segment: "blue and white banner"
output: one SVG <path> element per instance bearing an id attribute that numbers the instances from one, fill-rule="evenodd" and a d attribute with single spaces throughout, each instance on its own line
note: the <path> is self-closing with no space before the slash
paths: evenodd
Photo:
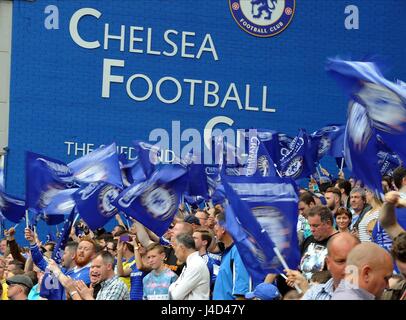
<path id="1" fill-rule="evenodd" d="M 75 192 L 79 190 L 79 188 L 72 188 L 70 189 L 62 190 L 57 193 L 52 199 L 49 205 L 43 209 L 43 213 L 49 216 L 50 215 L 66 215 L 70 213 L 73 209 L 75 205 L 75 202 L 72 196 Z"/>
<path id="2" fill-rule="evenodd" d="M 346 61 L 338 59 L 330 59 L 327 66 L 328 70 L 339 79 L 340 83 L 344 85 L 353 100 L 364 106 L 371 125 L 382 138 L 385 143 L 396 153 L 399 155 L 403 162 L 406 162 L 406 88 L 399 83 L 394 83 L 384 78 L 377 64 L 372 62 L 354 61 Z"/>
<path id="3" fill-rule="evenodd" d="M 380 172 L 381 176 L 391 176 L 393 175 L 393 171 L 398 167 L 402 165 L 402 161 L 400 159 L 398 155 L 389 153 L 384 151 L 378 151 L 377 155 L 379 160 L 378 161 L 378 165 L 380 169 Z"/>
<path id="4" fill-rule="evenodd" d="M 27 207 L 38 213 L 50 204 L 53 197 L 61 191 L 72 186 L 73 182 L 73 177 L 72 170 L 67 165 L 60 161 L 45 156 L 30 152 L 26 152 L 26 201 Z"/>
<path id="5" fill-rule="evenodd" d="M 292 178 L 296 180 L 297 179 L 309 177 L 311 174 L 315 172 L 315 159 L 313 159 L 310 153 L 309 144 L 309 139 L 304 129 L 300 129 L 298 134 L 292 141 L 289 146 L 289 150 L 286 150 L 286 152 L 281 158 L 279 164 L 280 171 L 282 176 Z"/>
<path id="6" fill-rule="evenodd" d="M 378 165 L 378 143 L 375 131 L 371 124 L 366 112 L 366 108 L 355 102 L 350 104 L 348 117 L 345 134 L 344 151 L 345 161 L 349 169 L 356 178 L 362 180 L 364 184 L 370 188 L 378 194 L 382 192 L 381 178 L 380 169 Z"/>
<path id="7" fill-rule="evenodd" d="M 82 187 L 72 195 L 75 202 L 77 211 L 91 230 L 95 230 L 103 226 L 119 212 L 113 203 L 120 193 L 121 189 L 105 182 L 95 182 Z"/>
<path id="8" fill-rule="evenodd" d="M 179 205 L 181 201 L 182 195 L 186 189 L 187 180 L 185 178 L 187 172 L 185 168 L 179 165 L 165 165 L 153 173 L 149 179 L 140 183 L 135 183 L 121 192 L 114 202 L 114 205 L 125 214 L 134 218 L 159 236 L 162 236 L 167 230 L 174 217 L 178 210 Z"/>
<path id="9" fill-rule="evenodd" d="M 242 135 L 242 140 L 244 144 L 243 151 L 240 151 L 238 145 L 235 152 L 240 155 L 241 159 L 241 152 L 244 152 L 243 155 L 244 155 L 243 162 L 240 169 L 238 175 L 263 177 L 264 176 L 277 176 L 276 167 L 265 145 L 265 142 L 260 138 L 264 136 L 264 133 L 256 129 L 250 129 L 244 131 Z"/>
<path id="10" fill-rule="evenodd" d="M 342 157 L 344 148 L 344 141 L 345 125 L 329 125 L 316 131 L 309 135 L 310 145 L 310 149 L 315 153 L 315 157 L 318 161 L 326 155 L 338 158 L 338 157 Z"/>
<path id="11" fill-rule="evenodd" d="M 138 159 L 142 169 L 146 177 L 149 178 L 152 174 L 157 166 L 162 162 L 163 151 L 157 146 L 141 141 L 134 141 L 134 144 Z"/>
<path id="12" fill-rule="evenodd" d="M 128 160 L 126 155 L 124 154 L 120 154 L 119 156 L 120 168 L 121 169 L 123 174 L 124 174 L 123 180 L 124 184 L 126 187 L 134 183 L 135 182 L 140 182 L 145 180 L 146 179 L 146 175 L 144 171 L 138 155 L 136 155 L 134 160 Z M 124 180 L 126 179 L 127 181 Z"/>
<path id="13" fill-rule="evenodd" d="M 25 201 L 14 197 L 9 196 L 6 194 L 1 190 L 0 191 L 0 210 L 3 216 L 7 219 L 15 223 L 19 223 L 21 220 L 25 215 L 26 206 L 25 205 Z"/>
<path id="14" fill-rule="evenodd" d="M 99 182 L 105 182 L 116 186 L 122 188 L 123 186 L 116 144 L 112 143 L 111 145 L 100 148 L 68 164 L 68 166 L 72 169 L 75 180 L 81 184 L 85 184 Z"/>
<path id="15" fill-rule="evenodd" d="M 222 175 L 226 195 L 232 210 L 228 207 L 226 213 L 226 227 L 231 234 L 238 247 L 245 265 L 254 278 L 263 278 L 269 273 L 280 273 L 283 269 L 280 262 L 275 255 L 273 249 L 276 245 L 290 268 L 296 269 L 300 259 L 296 230 L 298 215 L 298 195 L 296 185 L 292 179 L 275 177 L 260 177 L 226 176 Z"/>
<path id="16" fill-rule="evenodd" d="M 258 137 L 263 143 L 274 163 L 279 163 L 281 159 L 290 149 L 290 145 L 293 139 L 289 136 L 283 133 L 272 130 L 262 129 L 257 129 L 258 133 Z"/>

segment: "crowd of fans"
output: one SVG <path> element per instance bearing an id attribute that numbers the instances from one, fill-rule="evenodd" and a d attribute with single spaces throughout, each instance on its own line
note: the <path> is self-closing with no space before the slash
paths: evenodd
<path id="1" fill-rule="evenodd" d="M 29 228 L 24 230 L 27 243 L 16 243 L 14 227 L 6 230 L 0 244 L 0 299 L 5 300 L 39 300 L 43 299 L 74 300 L 228 300 L 238 299 L 279 300 L 371 300 L 375 299 L 406 300 L 406 233 L 399 221 L 400 208 L 406 207 L 406 168 L 398 167 L 391 177 L 384 177 L 382 182 L 385 193 L 384 201 L 360 183 L 351 179 L 345 180 L 342 174 L 337 180 L 331 179 L 317 183 L 312 179 L 308 188 L 300 190 L 297 231 L 301 255 L 300 263 L 295 270 L 285 270 L 285 274 L 269 274 L 262 283 L 254 284 L 235 245 L 232 237 L 223 226 L 225 218 L 224 208 L 220 205 L 210 208 L 195 208 L 189 212 L 183 204 L 167 232 L 160 238 L 134 219 L 126 226 L 120 215 L 116 215 L 117 224 L 111 232 L 104 229 L 90 230 L 81 219 L 72 228 L 60 264 L 50 258 L 55 247 L 55 242 L 42 243 L 35 232 Z"/>

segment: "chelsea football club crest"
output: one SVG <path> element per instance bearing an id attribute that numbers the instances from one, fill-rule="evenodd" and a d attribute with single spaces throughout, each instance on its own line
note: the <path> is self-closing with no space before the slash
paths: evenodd
<path id="1" fill-rule="evenodd" d="M 303 165 L 304 161 L 303 162 L 303 157 L 299 156 L 297 156 L 290 162 L 284 174 L 285 176 L 290 177 L 294 179 L 298 177 L 301 173 L 303 169 Z"/>
<path id="2" fill-rule="evenodd" d="M 112 204 L 114 200 L 119 196 L 120 190 L 117 188 L 111 185 L 105 185 L 107 186 L 103 187 L 99 194 L 98 199 L 98 205 L 100 214 L 101 214 L 106 217 L 111 217 L 116 214 L 118 213 L 118 209 Z"/>
<path id="3" fill-rule="evenodd" d="M 250 34 L 259 37 L 271 37 L 280 33 L 286 29 L 292 20 L 295 12 L 295 0 L 229 0 L 230 10 L 234 19 L 240 27 L 241 29 Z"/>
<path id="4" fill-rule="evenodd" d="M 155 219 L 164 220 L 168 219 L 177 208 L 177 197 L 175 192 L 171 188 L 164 186 L 154 185 L 145 191 L 141 197 L 141 204 L 146 208 L 148 213 L 152 215 Z"/>

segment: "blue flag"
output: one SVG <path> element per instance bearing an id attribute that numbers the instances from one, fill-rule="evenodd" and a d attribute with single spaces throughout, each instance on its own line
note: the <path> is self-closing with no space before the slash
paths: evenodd
<path id="1" fill-rule="evenodd" d="M 356 178 L 362 180 L 365 185 L 378 194 L 382 192 L 381 178 L 380 171 L 378 164 L 378 141 L 374 129 L 371 125 L 367 115 L 365 107 L 355 102 L 350 105 L 345 134 L 344 151 L 345 161 L 348 168 Z"/>
<path id="2" fill-rule="evenodd" d="M 47 215 L 43 213 L 40 215 L 39 215 L 44 222 L 48 225 L 57 225 L 63 222 L 64 220 L 64 216 L 62 215 Z"/>
<path id="3" fill-rule="evenodd" d="M 27 207 L 38 213 L 42 211 L 45 207 L 49 205 L 53 197 L 59 192 L 72 186 L 73 180 L 72 172 L 68 166 L 62 162 L 51 158 L 30 152 L 26 152 L 26 195 Z"/>
<path id="4" fill-rule="evenodd" d="M 201 204 L 205 201 L 205 198 L 201 196 L 191 196 L 185 193 L 184 196 L 184 202 L 191 205 L 195 206 L 199 206 Z"/>
<path id="5" fill-rule="evenodd" d="M 211 195 L 211 200 L 214 206 L 218 204 L 223 205 L 226 199 L 225 188 L 224 190 L 224 185 L 220 184 L 218 184 L 212 196 Z"/>
<path id="6" fill-rule="evenodd" d="M 134 144 L 138 159 L 142 169 L 146 177 L 149 178 L 156 169 L 156 167 L 160 164 L 163 155 L 163 151 L 158 146 L 154 145 L 141 141 L 134 141 L 133 145 Z"/>
<path id="7" fill-rule="evenodd" d="M 5 190 L 5 184 L 4 173 L 3 160 L 4 159 L 0 158 L 0 191 Z"/>
<path id="8" fill-rule="evenodd" d="M 300 259 L 296 229 L 297 224 L 298 200 L 297 188 L 293 180 L 288 178 L 270 177 L 258 177 L 228 176 L 222 175 L 225 191 L 230 204 L 226 211 L 226 228 L 233 238 L 246 267 L 255 280 L 262 281 L 268 273 L 280 273 L 283 269 L 272 248 L 277 247 L 291 269 L 296 269 Z"/>
<path id="9" fill-rule="evenodd" d="M 380 170 L 381 177 L 382 176 L 391 176 L 393 175 L 393 171 L 398 167 L 402 165 L 402 163 L 398 155 L 389 153 L 384 151 L 378 151 L 378 163 Z"/>
<path id="10" fill-rule="evenodd" d="M 52 254 L 52 259 L 58 264 L 60 264 L 64 251 L 66 245 L 69 239 L 70 232 L 71 230 L 75 215 L 75 209 L 73 208 L 67 219 L 66 219 L 62 229 L 56 245 Z"/>
<path id="11" fill-rule="evenodd" d="M 43 209 L 43 213 L 47 215 L 47 216 L 54 215 L 66 215 L 70 213 L 74 207 L 75 206 L 75 202 L 72 196 L 79 188 L 72 188 L 70 189 L 62 190 L 57 193 L 52 199 L 48 206 Z"/>
<path id="12" fill-rule="evenodd" d="M 45 243 L 51 242 L 55 242 L 55 243 L 57 242 L 57 238 L 53 231 L 52 231 L 50 227 L 48 227 L 48 234 L 47 232 Z"/>
<path id="13" fill-rule="evenodd" d="M 364 106 L 371 125 L 382 138 L 383 140 L 395 153 L 399 155 L 403 162 L 406 162 L 406 87 L 399 81 L 396 83 L 391 82 L 384 78 L 379 69 L 377 64 L 372 62 L 352 61 L 346 61 L 338 59 L 330 59 L 327 66 L 328 70 L 339 79 L 340 83 L 344 85 L 354 101 Z"/>
<path id="14" fill-rule="evenodd" d="M 403 163 L 399 156 L 390 149 L 384 142 L 379 134 L 377 135 L 378 147 L 378 163 L 380 170 L 381 175 L 383 176 L 387 175 L 388 176 L 392 176 L 394 170 L 398 167 L 403 165 Z"/>
<path id="15" fill-rule="evenodd" d="M 153 173 L 149 179 L 143 182 L 134 184 L 124 190 L 117 198 L 114 203 L 119 210 L 134 218 L 159 236 L 162 236 L 167 230 L 174 217 L 178 210 L 182 195 L 186 188 L 186 180 L 185 178 L 187 171 L 185 167 L 178 165 L 165 165 Z"/>
<path id="16" fill-rule="evenodd" d="M 95 230 L 103 226 L 118 213 L 118 209 L 113 204 L 114 200 L 117 198 L 121 191 L 121 189 L 113 185 L 103 182 L 95 182 L 82 187 L 72 195 L 75 202 L 77 211 L 91 230 Z"/>
<path id="17" fill-rule="evenodd" d="M 277 176 L 276 167 L 265 146 L 265 142 L 261 140 L 260 136 L 264 136 L 256 129 L 251 129 L 241 132 L 243 139 L 241 139 L 244 143 L 244 148 L 242 152 L 238 147 L 235 152 L 241 159 L 243 155 L 244 157 L 242 163 L 240 163 L 240 168 L 238 174 L 248 176 Z"/>
<path id="18" fill-rule="evenodd" d="M 196 196 L 205 199 L 207 199 L 209 195 L 208 192 L 208 184 L 205 172 L 205 168 L 204 164 L 190 163 L 192 164 L 187 165 L 187 194 L 190 196 Z"/>
<path id="19" fill-rule="evenodd" d="M 277 176 L 276 167 L 265 146 L 265 144 L 260 138 L 260 134 L 257 129 L 237 130 L 241 138 L 240 145 L 234 146 L 226 142 L 220 137 L 217 138 L 216 143 L 217 144 L 216 148 L 221 150 L 218 154 L 224 156 L 220 162 L 225 168 L 228 175 L 260 176 Z"/>
<path id="20" fill-rule="evenodd" d="M 316 164 L 310 152 L 308 136 L 304 130 L 300 129 L 298 134 L 292 141 L 289 148 L 280 160 L 279 165 L 280 171 L 283 176 L 295 179 L 299 179 L 308 177 L 315 172 L 315 168 Z"/>
<path id="21" fill-rule="evenodd" d="M 128 182 L 129 183 L 125 185 L 128 186 L 136 182 L 140 182 L 146 180 L 146 175 L 144 171 L 138 155 L 135 156 L 137 157 L 133 160 L 127 160 L 125 155 L 124 154 L 120 154 L 119 159 L 120 164 L 120 168 L 123 172 Z"/>
<path id="22" fill-rule="evenodd" d="M 285 134 L 276 131 L 264 129 L 257 129 L 258 137 L 268 152 L 269 155 L 275 164 L 279 163 L 281 158 L 290 150 L 290 145 L 293 139 Z"/>
<path id="23" fill-rule="evenodd" d="M 0 210 L 4 217 L 9 220 L 15 223 L 19 223 L 21 220 L 25 215 L 26 208 L 25 203 L 25 201 L 14 197 L 9 196 L 2 191 L 0 189 Z"/>
<path id="24" fill-rule="evenodd" d="M 329 125 L 316 131 L 309 135 L 310 147 L 312 153 L 313 153 L 312 157 L 318 161 L 326 155 L 329 155 L 336 158 L 342 157 L 344 148 L 344 141 L 345 125 Z"/>
<path id="25" fill-rule="evenodd" d="M 99 148 L 96 150 L 84 156 L 69 163 L 68 165 L 72 170 L 76 181 L 81 184 L 86 184 L 98 182 L 105 182 L 116 186 L 122 189 L 123 185 L 116 145 L 115 143 L 108 146 Z"/>

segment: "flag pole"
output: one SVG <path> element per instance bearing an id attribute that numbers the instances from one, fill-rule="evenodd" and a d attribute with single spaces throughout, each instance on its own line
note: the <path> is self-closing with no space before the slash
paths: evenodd
<path id="1" fill-rule="evenodd" d="M 72 226 L 74 226 L 79 217 L 79 213 L 77 213 L 73 221 Z"/>
<path id="2" fill-rule="evenodd" d="M 279 176 L 281 179 L 282 177 L 282 176 L 280 172 L 278 171 L 277 166 L 275 163 L 273 164 L 276 172 Z"/>
<path id="3" fill-rule="evenodd" d="M 342 157 L 341 162 L 340 168 L 340 172 L 342 172 L 344 163 L 344 157 Z"/>
<path id="4" fill-rule="evenodd" d="M 316 165 L 316 170 L 319 177 L 320 179 L 321 177 L 321 175 L 318 167 Z"/>
<path id="5" fill-rule="evenodd" d="M 28 209 L 26 209 L 25 216 L 26 224 L 26 228 L 29 228 L 29 216 Z"/>
<path id="6" fill-rule="evenodd" d="M 288 270 L 290 269 L 285 260 L 281 254 L 278 248 L 275 246 L 273 249 L 275 253 L 278 258 L 284 269 Z M 303 294 L 301 293 L 303 292 L 299 287 L 296 283 L 294 285 L 296 290 L 299 294 Z"/>

